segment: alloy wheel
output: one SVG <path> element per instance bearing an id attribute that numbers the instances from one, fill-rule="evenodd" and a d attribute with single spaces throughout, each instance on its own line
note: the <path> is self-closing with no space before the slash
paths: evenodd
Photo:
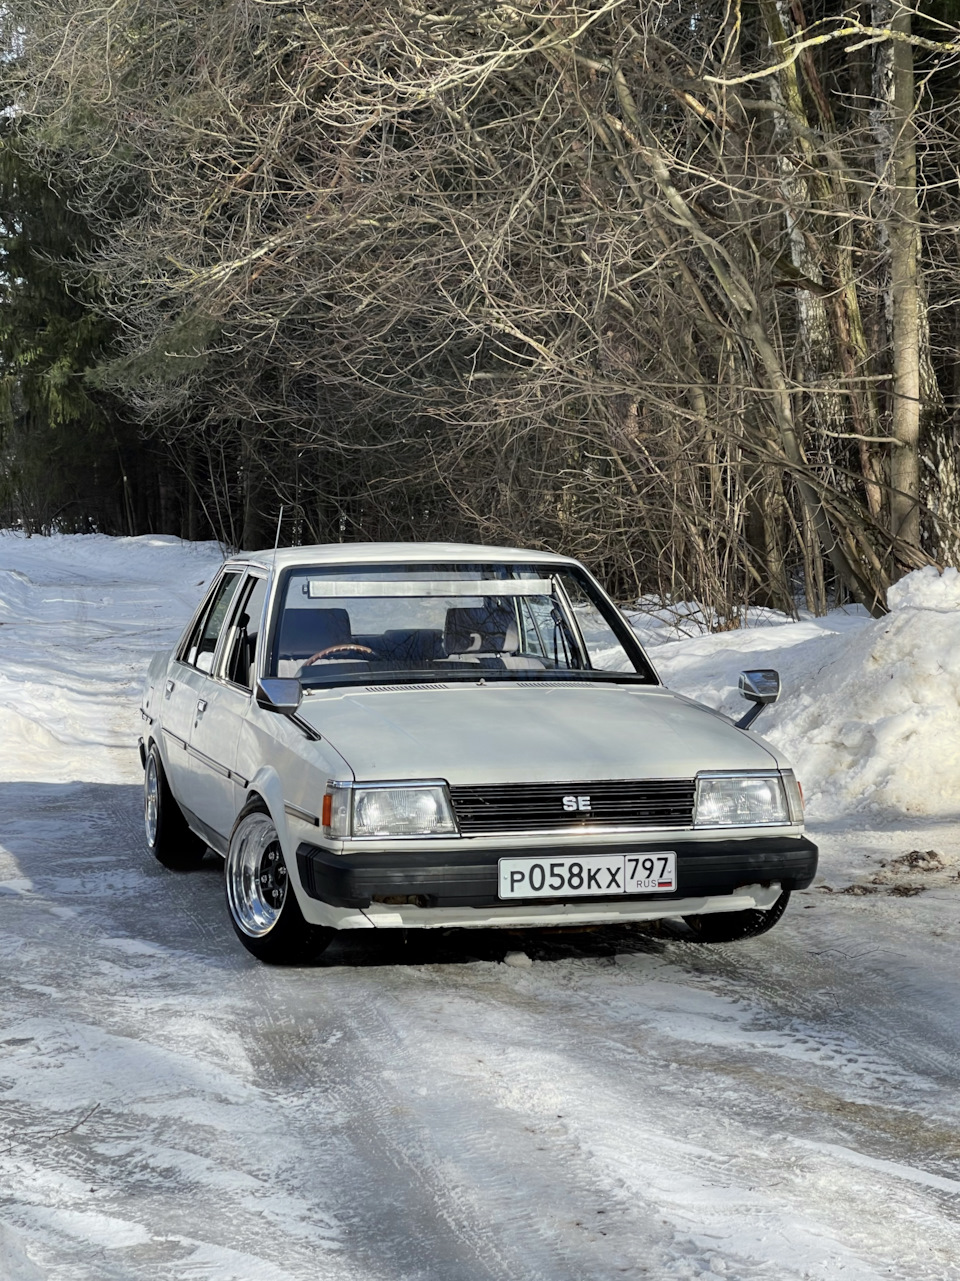
<path id="1" fill-rule="evenodd" d="M 226 871 L 227 895 L 231 913 L 239 929 L 250 937 L 259 938 L 269 933 L 279 920 L 286 898 L 289 880 L 277 832 L 272 820 L 266 813 L 251 813 L 244 818 L 234 833 L 228 854 Z"/>

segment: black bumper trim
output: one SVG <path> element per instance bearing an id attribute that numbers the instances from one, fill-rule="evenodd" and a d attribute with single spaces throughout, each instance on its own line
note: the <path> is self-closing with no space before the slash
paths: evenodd
<path id="1" fill-rule="evenodd" d="M 504 847 L 480 852 L 475 849 L 445 852 L 442 858 L 432 851 L 373 850 L 344 855 L 304 842 L 296 850 L 301 883 L 309 896 L 337 907 L 366 908 L 376 899 L 404 897 L 426 907 L 476 907 L 542 905 L 570 902 L 623 902 L 632 898 L 662 901 L 729 894 L 744 885 L 776 882 L 789 891 L 809 887 L 817 871 L 818 849 L 806 837 L 753 837 L 740 840 L 677 841 L 666 833 L 655 842 L 625 841 L 575 850 L 568 844 L 538 849 Z M 584 853 L 641 853 L 652 849 L 676 851 L 678 891 L 671 895 L 601 896 L 568 900 L 547 898 L 502 900 L 498 896 L 498 859 L 505 857 L 569 858 Z"/>

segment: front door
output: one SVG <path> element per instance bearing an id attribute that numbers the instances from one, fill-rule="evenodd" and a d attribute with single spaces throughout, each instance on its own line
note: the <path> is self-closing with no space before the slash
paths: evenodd
<path id="1" fill-rule="evenodd" d="M 178 802 L 188 807 L 190 767 L 188 747 L 195 721 L 198 704 L 205 698 L 210 685 L 217 645 L 242 575 L 239 571 L 225 573 L 213 589 L 207 606 L 198 616 L 195 624 L 184 640 L 177 655 L 177 661 L 169 671 L 162 695 L 161 723 L 163 731 L 163 754 L 169 783 Z"/>
<path id="2" fill-rule="evenodd" d="M 183 802 L 223 844 L 227 841 L 246 793 L 247 778 L 238 776 L 236 769 L 237 750 L 241 727 L 252 700 L 255 664 L 267 583 L 265 576 L 250 571 L 238 592 L 216 658 L 215 667 L 195 701 L 189 735 L 187 757 L 188 767 Z"/>

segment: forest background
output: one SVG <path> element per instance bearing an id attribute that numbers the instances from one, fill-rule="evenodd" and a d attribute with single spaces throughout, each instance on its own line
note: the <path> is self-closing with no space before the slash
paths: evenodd
<path id="1" fill-rule="evenodd" d="M 960 564 L 960 0 L 933 0 L 918 10 L 887 0 L 841 8 L 824 0 L 640 3 L 635 0 L 412 0 L 203 0 L 4 0 L 0 35 L 0 524 L 39 531 L 169 532 L 249 547 L 319 541 L 452 538 L 549 547 L 582 557 L 620 598 L 698 599 L 716 627 L 735 626 L 751 603 L 791 612 L 852 598 L 881 613 L 888 584 L 920 564 Z"/>

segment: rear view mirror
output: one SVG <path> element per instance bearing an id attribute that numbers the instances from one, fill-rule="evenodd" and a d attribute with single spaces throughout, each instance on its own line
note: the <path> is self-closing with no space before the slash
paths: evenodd
<path id="1" fill-rule="evenodd" d="M 739 690 L 742 696 L 749 701 L 765 705 L 777 701 L 780 694 L 780 679 L 777 671 L 770 669 L 746 670 L 739 675 Z"/>
<path id="2" fill-rule="evenodd" d="M 258 682 L 255 695 L 258 706 L 264 710 L 287 715 L 296 713 L 301 703 L 302 689 L 298 678 L 264 678 Z"/>

